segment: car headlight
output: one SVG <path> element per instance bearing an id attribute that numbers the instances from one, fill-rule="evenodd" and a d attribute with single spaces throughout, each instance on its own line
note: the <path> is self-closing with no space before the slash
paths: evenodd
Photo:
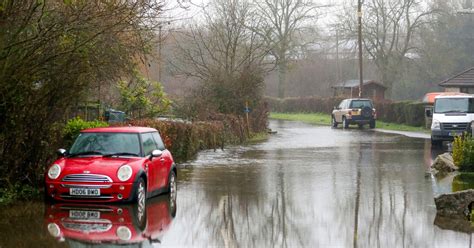
<path id="1" fill-rule="evenodd" d="M 436 120 L 433 120 L 432 122 L 431 129 L 440 129 L 440 122 Z"/>
<path id="2" fill-rule="evenodd" d="M 57 179 L 59 176 L 61 172 L 61 168 L 58 164 L 54 164 L 49 168 L 48 173 L 48 177 L 51 179 Z"/>
<path id="3" fill-rule="evenodd" d="M 118 177 L 120 181 L 126 181 L 130 179 L 132 175 L 132 168 L 128 165 L 122 165 L 117 172 L 117 177 Z"/>
<path id="4" fill-rule="evenodd" d="M 131 239 L 132 234 L 129 228 L 124 226 L 121 226 L 117 228 L 116 233 L 117 237 L 122 240 L 126 241 Z"/>
<path id="5" fill-rule="evenodd" d="M 57 224 L 53 223 L 49 223 L 47 226 L 48 231 L 50 234 L 52 236 L 56 238 L 59 237 L 61 232 L 59 226 Z"/>

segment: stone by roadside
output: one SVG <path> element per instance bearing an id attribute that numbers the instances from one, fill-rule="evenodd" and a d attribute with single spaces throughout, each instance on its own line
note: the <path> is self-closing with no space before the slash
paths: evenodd
<path id="1" fill-rule="evenodd" d="M 435 203 L 437 211 L 437 214 L 442 216 L 455 218 L 462 219 L 466 219 L 470 217 L 472 203 L 474 203 L 474 189 L 468 189 L 470 190 L 465 190 L 452 193 L 443 194 L 435 198 Z"/>
<path id="2" fill-rule="evenodd" d="M 434 175 L 438 175 L 439 174 L 443 175 L 459 170 L 459 169 L 454 163 L 453 158 L 451 154 L 447 152 L 447 153 L 442 154 L 437 157 L 431 167 Z"/>

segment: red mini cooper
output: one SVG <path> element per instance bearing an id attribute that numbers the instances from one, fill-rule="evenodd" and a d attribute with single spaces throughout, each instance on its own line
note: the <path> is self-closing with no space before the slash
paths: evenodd
<path id="1" fill-rule="evenodd" d="M 60 156 L 47 170 L 45 174 L 45 195 L 48 200 L 54 200 L 84 202 L 109 202 L 122 201 L 144 203 L 145 199 L 165 192 L 176 193 L 176 181 L 177 171 L 171 153 L 166 149 L 160 136 L 156 129 L 141 127 L 108 127 L 106 128 L 96 128 L 83 130 L 77 138 L 69 151 L 62 149 L 57 150 Z"/>

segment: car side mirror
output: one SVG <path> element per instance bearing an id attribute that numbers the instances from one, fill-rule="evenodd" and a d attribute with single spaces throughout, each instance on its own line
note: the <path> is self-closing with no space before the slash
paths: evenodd
<path id="1" fill-rule="evenodd" d="M 161 150 L 156 149 L 152 151 L 151 154 L 150 159 L 152 159 L 154 157 L 161 157 L 163 153 Z"/>
<path id="2" fill-rule="evenodd" d="M 57 152 L 56 152 L 59 157 L 64 157 L 65 156 L 67 151 L 64 149 L 58 149 Z"/>
<path id="3" fill-rule="evenodd" d="M 433 114 L 432 111 L 433 110 L 427 109 L 425 111 L 426 117 L 427 117 L 431 118 Z"/>

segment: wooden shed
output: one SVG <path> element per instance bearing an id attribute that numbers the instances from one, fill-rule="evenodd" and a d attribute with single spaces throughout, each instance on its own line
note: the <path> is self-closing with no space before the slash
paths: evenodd
<path id="1" fill-rule="evenodd" d="M 385 100 L 385 95 L 386 87 L 380 83 L 373 80 L 364 80 L 363 84 L 362 93 L 362 98 L 369 98 L 375 101 L 381 101 Z M 359 91 L 359 87 L 360 83 L 359 80 L 348 80 L 338 84 L 331 87 L 334 89 L 334 97 L 353 98 L 358 97 Z"/>
<path id="2" fill-rule="evenodd" d="M 463 93 L 474 94 L 474 67 L 471 68 L 466 70 L 447 79 L 439 83 L 441 87 L 445 88 L 445 92 L 458 92 Z"/>

